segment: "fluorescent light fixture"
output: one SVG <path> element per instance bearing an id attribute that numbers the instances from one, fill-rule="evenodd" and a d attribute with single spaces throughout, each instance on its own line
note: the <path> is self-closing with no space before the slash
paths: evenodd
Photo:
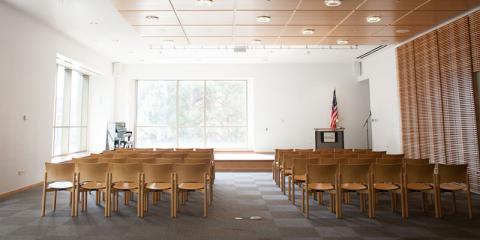
<path id="1" fill-rule="evenodd" d="M 155 22 L 159 21 L 159 17 L 154 15 L 149 15 L 145 16 L 145 21 L 150 22 Z"/>
<path id="2" fill-rule="evenodd" d="M 381 21 L 383 19 L 379 16 L 370 16 L 366 18 L 366 21 L 369 23 L 377 23 Z"/>
<path id="3" fill-rule="evenodd" d="M 214 1 L 215 0 L 197 0 L 197 4 L 200 6 L 209 6 L 213 5 Z"/>
<path id="4" fill-rule="evenodd" d="M 341 5 L 342 3 L 342 1 L 340 0 L 326 0 L 324 1 L 326 6 L 331 7 L 336 7 Z"/>
<path id="5" fill-rule="evenodd" d="M 251 42 L 251 44 L 258 45 L 262 43 L 262 40 L 258 39 L 253 39 Z"/>
<path id="6" fill-rule="evenodd" d="M 263 23 L 267 23 L 271 21 L 271 17 L 269 16 L 259 16 L 256 18 L 257 22 Z"/>
<path id="7" fill-rule="evenodd" d="M 344 45 L 349 44 L 349 41 L 347 40 L 343 40 L 339 39 L 338 41 L 337 39 L 337 44 L 340 45 Z"/>
<path id="8" fill-rule="evenodd" d="M 302 34 L 305 35 L 313 35 L 315 33 L 315 29 L 314 29 L 306 28 L 308 29 L 303 29 Z"/>

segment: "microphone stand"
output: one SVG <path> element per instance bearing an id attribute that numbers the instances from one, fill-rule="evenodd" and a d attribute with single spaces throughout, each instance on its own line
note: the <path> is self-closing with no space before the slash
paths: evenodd
<path id="1" fill-rule="evenodd" d="M 369 124 L 368 126 L 369 120 L 370 120 L 372 115 L 371 111 L 369 111 L 369 115 L 368 116 L 365 120 L 363 124 L 363 128 L 367 127 L 366 128 L 367 132 L 366 138 L 367 136 L 367 149 L 370 149 L 369 136 Z"/>

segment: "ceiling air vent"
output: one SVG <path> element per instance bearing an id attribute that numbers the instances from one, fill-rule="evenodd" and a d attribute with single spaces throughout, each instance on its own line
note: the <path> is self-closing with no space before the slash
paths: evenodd
<path id="1" fill-rule="evenodd" d="M 377 47 L 357 57 L 356 59 L 362 59 L 374 53 L 379 51 L 384 48 L 388 46 L 389 45 L 381 45 Z"/>
<path id="2" fill-rule="evenodd" d="M 247 51 L 247 47 L 245 46 L 235 46 L 237 47 L 233 47 L 235 48 L 233 49 L 235 53 L 246 53 Z"/>

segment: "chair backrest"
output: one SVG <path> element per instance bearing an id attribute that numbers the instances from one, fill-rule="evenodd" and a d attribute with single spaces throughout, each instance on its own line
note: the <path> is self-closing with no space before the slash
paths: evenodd
<path id="1" fill-rule="evenodd" d="M 199 183 L 204 182 L 204 174 L 208 174 L 210 169 L 209 165 L 207 164 L 176 164 L 175 166 L 175 170 L 177 177 L 177 183 Z"/>
<path id="2" fill-rule="evenodd" d="M 416 165 L 423 164 L 421 165 L 429 164 L 429 159 L 415 159 L 405 158 L 404 160 L 404 164 L 418 164 Z"/>
<path id="3" fill-rule="evenodd" d="M 381 164 L 403 164 L 403 159 L 401 158 L 377 158 L 376 161 L 376 163 Z"/>
<path id="4" fill-rule="evenodd" d="M 330 148 L 326 149 L 315 149 L 314 152 L 319 153 L 333 153 L 334 151 L 334 149 Z"/>
<path id="5" fill-rule="evenodd" d="M 308 153 L 308 158 L 334 158 L 334 153 L 332 152 L 311 152 L 313 153 Z"/>
<path id="6" fill-rule="evenodd" d="M 283 167 L 287 169 L 289 169 L 293 167 L 294 159 L 301 158 L 307 158 L 307 156 L 306 154 L 292 153 L 288 153 L 290 154 L 285 154 L 283 157 Z"/>
<path id="7" fill-rule="evenodd" d="M 359 153 L 357 157 L 360 158 L 374 158 L 372 159 L 380 158 L 382 157 L 382 153 L 371 152 L 369 153 Z"/>
<path id="8" fill-rule="evenodd" d="M 183 163 L 183 158 L 156 158 L 155 161 L 156 164 L 176 164 Z"/>
<path id="9" fill-rule="evenodd" d="M 188 153 L 185 157 L 186 158 L 199 158 L 212 159 L 213 157 L 210 153 L 194 152 L 190 152 L 192 153 Z"/>
<path id="10" fill-rule="evenodd" d="M 166 183 L 171 183 L 171 177 L 173 172 L 174 174 L 174 164 L 153 164 L 147 163 L 142 165 L 143 171 L 145 178 L 145 183 L 157 183 L 161 182 Z"/>
<path id="11" fill-rule="evenodd" d="M 79 173 L 80 177 L 80 182 L 90 181 L 105 182 L 106 180 L 106 176 L 109 170 L 109 164 L 107 163 L 80 163 L 78 164 L 77 165 L 77 172 Z"/>
<path id="12" fill-rule="evenodd" d="M 439 183 L 449 183 L 453 182 L 458 183 L 468 183 L 468 176 L 467 172 L 468 166 L 467 164 L 449 165 L 442 164 L 438 164 L 437 172 Z"/>
<path id="13" fill-rule="evenodd" d="M 134 148 L 135 151 L 140 151 L 149 152 L 153 152 L 154 150 L 154 148 Z"/>
<path id="14" fill-rule="evenodd" d="M 124 158 L 100 158 L 99 160 L 98 158 L 98 163 L 125 163 L 126 161 L 126 159 Z"/>
<path id="15" fill-rule="evenodd" d="M 45 167 L 47 175 L 47 182 L 64 181 L 68 181 L 73 182 L 75 170 L 75 164 L 73 163 L 45 163 Z"/>
<path id="16" fill-rule="evenodd" d="M 162 154 L 163 153 L 153 152 L 147 152 L 149 153 L 144 152 L 142 153 L 140 153 L 136 154 L 135 158 L 156 158 L 161 156 Z"/>
<path id="17" fill-rule="evenodd" d="M 174 151 L 174 148 L 157 148 L 156 147 L 155 152 L 165 152 Z"/>
<path id="18" fill-rule="evenodd" d="M 175 151 L 184 151 L 182 152 L 194 151 L 194 148 L 175 148 Z"/>
<path id="19" fill-rule="evenodd" d="M 371 164 L 375 163 L 376 159 L 374 158 L 358 158 L 356 159 L 348 159 L 348 164 Z"/>
<path id="20" fill-rule="evenodd" d="M 354 152 L 354 149 L 334 149 L 334 153 L 350 153 Z"/>
<path id="21" fill-rule="evenodd" d="M 379 164 L 377 163 L 373 165 L 373 181 L 376 183 L 394 183 L 401 184 L 402 182 L 402 172 L 403 166 L 401 163 L 397 164 Z"/>
<path id="22" fill-rule="evenodd" d="M 333 158 L 323 157 L 319 159 L 316 163 L 317 164 L 326 164 L 331 165 L 338 164 L 338 160 L 337 160 Z M 312 164 L 314 164 L 313 161 Z"/>
<path id="23" fill-rule="evenodd" d="M 336 182 L 337 170 L 338 165 L 336 164 L 309 164 L 306 169 L 307 177 L 308 184 L 309 183 L 331 183 L 333 186 Z"/>
<path id="24" fill-rule="evenodd" d="M 341 152 L 343 153 L 336 153 L 334 154 L 334 158 L 339 159 L 353 159 L 358 158 L 358 153 L 353 153 L 355 152 L 349 153 L 345 153 Z"/>
<path id="25" fill-rule="evenodd" d="M 382 158 L 387 159 L 402 159 L 404 158 L 404 154 L 384 154 L 383 153 Z"/>
<path id="26" fill-rule="evenodd" d="M 138 176 L 142 171 L 142 164 L 134 163 L 111 163 L 109 167 L 110 171 L 112 175 L 112 183 L 119 182 L 138 182 Z"/>
<path id="27" fill-rule="evenodd" d="M 294 149 L 294 152 L 303 153 L 314 152 L 314 149 Z"/>
<path id="28" fill-rule="evenodd" d="M 435 164 L 408 164 L 408 163 L 405 165 L 405 169 L 406 183 L 434 183 L 434 174 Z"/>
<path id="29" fill-rule="evenodd" d="M 136 157 L 138 158 L 132 158 L 126 159 L 126 162 L 124 163 L 137 163 L 141 164 L 146 163 L 155 163 L 155 158 L 140 158 Z"/>
<path id="30" fill-rule="evenodd" d="M 345 164 L 340 166 L 340 177 L 341 183 L 361 183 L 366 184 L 369 182 L 370 170 L 370 164 Z"/>
<path id="31" fill-rule="evenodd" d="M 122 153 L 114 154 L 114 158 L 133 158 L 137 156 L 138 154 L 139 153 L 131 152 L 125 152 L 127 153 Z"/>
<path id="32" fill-rule="evenodd" d="M 104 153 L 100 154 L 99 158 L 113 158 L 115 155 L 115 153 Z"/>
<path id="33" fill-rule="evenodd" d="M 87 157 L 89 158 L 72 158 L 72 162 L 77 164 L 78 163 L 96 163 L 98 162 L 98 158 L 93 158 Z"/>
<path id="34" fill-rule="evenodd" d="M 353 152 L 362 153 L 368 153 L 373 151 L 370 149 L 353 149 Z"/>
<path id="35" fill-rule="evenodd" d="M 187 154 L 188 153 L 178 152 L 165 152 L 167 153 L 162 153 L 161 157 L 159 158 L 184 158 Z"/>
<path id="36" fill-rule="evenodd" d="M 294 176 L 297 175 L 303 175 L 306 173 L 307 159 L 305 158 L 297 158 L 293 159 L 293 167 L 292 165 L 293 172 L 292 172 Z"/>
<path id="37" fill-rule="evenodd" d="M 184 158 L 183 161 L 183 163 L 188 164 L 186 163 L 191 164 L 211 164 L 211 160 L 208 158 Z"/>

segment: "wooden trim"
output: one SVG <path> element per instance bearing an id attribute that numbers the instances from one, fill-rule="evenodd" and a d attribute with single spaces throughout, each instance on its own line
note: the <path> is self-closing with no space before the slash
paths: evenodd
<path id="1" fill-rule="evenodd" d="M 0 193 L 0 199 L 2 199 L 18 193 L 26 191 L 38 186 L 42 185 L 43 184 L 43 180 L 42 182 L 39 182 L 29 185 L 13 190 L 6 192 Z"/>

